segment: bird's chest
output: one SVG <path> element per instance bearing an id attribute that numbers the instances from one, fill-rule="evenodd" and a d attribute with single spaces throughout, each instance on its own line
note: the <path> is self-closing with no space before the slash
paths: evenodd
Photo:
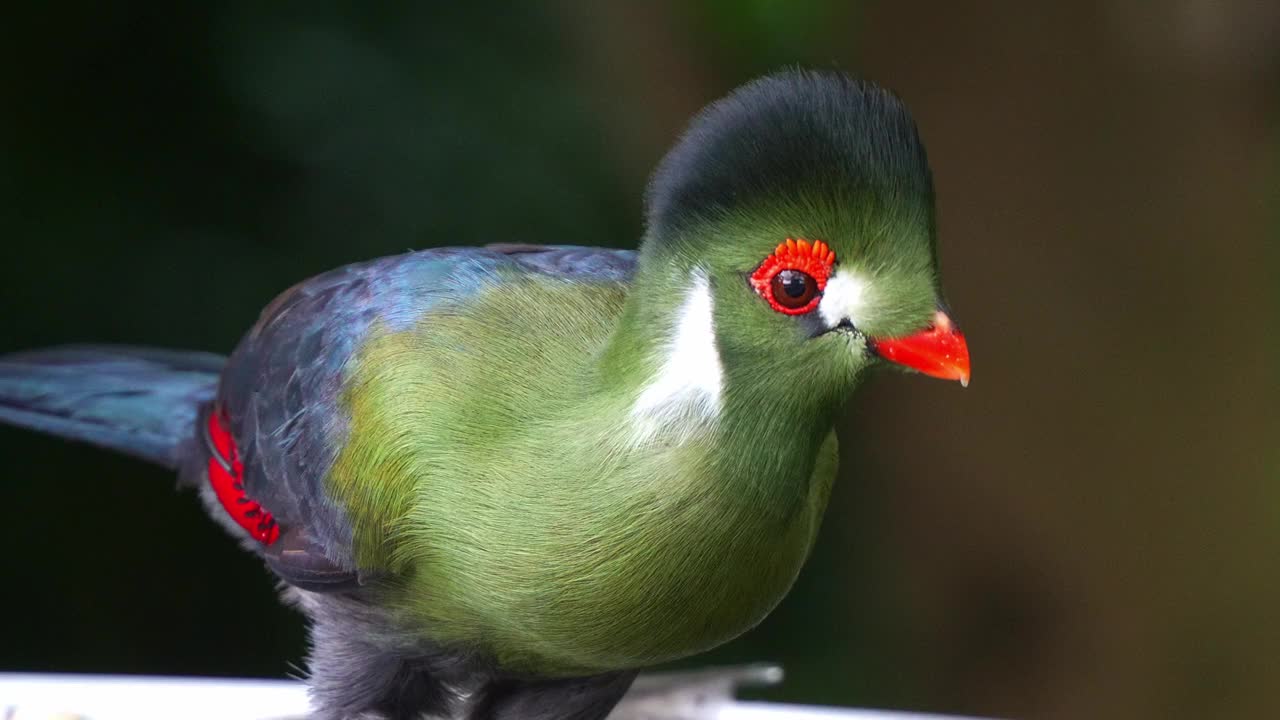
<path id="1" fill-rule="evenodd" d="M 431 488 L 432 514 L 424 516 L 421 561 L 412 576 L 409 599 L 434 638 L 483 650 L 508 669 L 567 676 L 650 665 L 689 656 L 715 647 L 754 627 L 785 596 L 807 555 L 824 505 L 833 463 L 815 468 L 813 448 L 790 453 L 773 445 L 758 452 L 719 453 L 722 446 L 686 440 L 670 452 L 641 454 L 589 447 L 585 434 L 565 437 L 552 451 L 538 443 L 539 453 L 498 453 L 486 472 Z M 465 488 L 466 496 L 447 503 L 456 488 Z M 552 453 L 557 462 L 536 462 Z"/>
<path id="2" fill-rule="evenodd" d="M 786 518 L 762 518 L 721 509 L 721 514 L 685 518 L 684 526 L 666 536 L 650 550 L 621 561 L 618 571 L 633 579 L 601 588 L 600 615 L 611 618 L 611 640 L 601 645 L 600 651 L 623 650 L 622 659 L 639 658 L 646 664 L 666 661 L 708 650 L 731 639 L 757 624 L 779 603 L 794 580 L 808 551 L 810 518 L 799 513 Z"/>
<path id="3" fill-rule="evenodd" d="M 798 501 L 790 512 L 779 513 L 708 494 L 673 492 L 664 497 L 653 496 L 644 501 L 615 499 L 606 524 L 587 523 L 577 528 L 551 525 L 538 554 L 545 572 L 534 572 L 528 588 L 507 610 L 518 626 L 508 639 L 513 658 L 531 652 L 540 668 L 561 663 L 564 673 L 642 666 L 684 657 L 716 647 L 756 625 L 786 594 L 807 554 L 816 519 L 810 502 Z"/>

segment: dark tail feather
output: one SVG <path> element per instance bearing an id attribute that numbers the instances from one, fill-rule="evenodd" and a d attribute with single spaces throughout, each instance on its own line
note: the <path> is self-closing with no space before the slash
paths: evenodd
<path id="1" fill-rule="evenodd" d="M 107 448 L 170 467 L 177 468 L 179 445 L 192 438 L 199 407 L 213 398 L 225 358 L 213 354 L 121 346 L 72 346 L 0 356 L 0 421 Z"/>

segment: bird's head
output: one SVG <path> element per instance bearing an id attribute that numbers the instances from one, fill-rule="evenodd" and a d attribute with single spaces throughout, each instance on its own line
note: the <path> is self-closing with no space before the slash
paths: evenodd
<path id="1" fill-rule="evenodd" d="M 647 232 L 639 263 L 652 291 L 678 300 L 682 307 L 709 308 L 715 348 L 726 374 L 772 372 L 784 381 L 803 378 L 845 395 L 865 368 L 884 361 L 940 378 L 969 382 L 969 360 L 966 342 L 942 304 L 937 270 L 933 187 L 929 166 L 912 119 L 899 98 L 873 85 L 838 74 L 795 71 L 771 75 L 748 84 L 702 111 L 653 174 L 647 198 Z"/>

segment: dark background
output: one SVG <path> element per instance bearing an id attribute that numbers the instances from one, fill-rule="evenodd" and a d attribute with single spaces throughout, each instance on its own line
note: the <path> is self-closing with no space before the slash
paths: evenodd
<path id="1" fill-rule="evenodd" d="M 347 262 L 434 245 L 516 241 L 634 246 L 644 178 L 693 111 L 752 76 L 790 63 L 842 68 L 894 87 L 913 108 L 935 166 L 947 293 L 970 341 L 976 374 L 969 389 L 892 374 L 859 392 L 843 430 L 844 468 L 817 552 L 790 598 L 759 630 L 699 662 L 774 659 L 790 670 L 775 699 L 1030 717 L 1268 717 L 1280 712 L 1280 452 L 1277 448 L 1277 236 L 1280 214 L 1280 5 L 1235 0 L 861 3 L 701 0 L 639 3 L 306 4 L 306 14 L 275 4 L 236 1 L 185 8 L 158 2 L 19 4 L 0 22 L 0 282 L 1 351 L 75 341 L 139 343 L 227 352 L 273 294 L 302 278 Z M 304 650 L 300 617 L 278 606 L 264 572 L 206 519 L 192 497 L 175 495 L 169 473 L 124 458 L 1 427 L 0 669 L 283 676 Z"/>

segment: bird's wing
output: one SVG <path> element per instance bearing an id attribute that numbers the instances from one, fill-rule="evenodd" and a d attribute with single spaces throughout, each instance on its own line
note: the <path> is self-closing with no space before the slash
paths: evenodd
<path id="1" fill-rule="evenodd" d="M 511 244 L 490 244 L 484 249 L 507 256 L 527 270 L 573 279 L 578 278 L 601 281 L 629 281 L 634 271 L 636 258 L 636 251 L 575 246 L 550 246 Z"/>
<path id="2" fill-rule="evenodd" d="M 242 488 L 247 500 L 258 504 L 279 526 L 278 536 L 263 549 L 269 565 L 287 582 L 312 590 L 344 588 L 359 580 L 352 544 L 352 526 L 324 488 L 325 479 L 347 437 L 349 417 L 342 405 L 342 387 L 352 359 L 373 325 L 393 329 L 418 323 L 425 314 L 445 304 L 463 303 L 480 288 L 522 272 L 547 274 L 570 280 L 628 280 L 634 267 L 634 252 L 565 246 L 502 246 L 485 248 L 441 248 L 350 265 L 306 280 L 283 293 L 266 308 L 228 361 L 215 404 L 205 415 L 221 413 L 243 469 Z"/>

